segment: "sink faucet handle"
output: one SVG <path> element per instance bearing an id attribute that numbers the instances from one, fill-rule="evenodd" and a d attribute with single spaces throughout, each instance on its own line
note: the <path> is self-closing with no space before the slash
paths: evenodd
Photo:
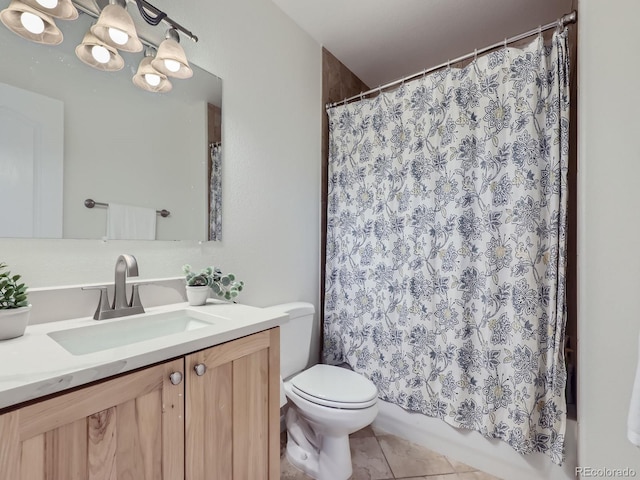
<path id="1" fill-rule="evenodd" d="M 100 290 L 100 297 L 98 305 L 93 318 L 97 320 L 101 319 L 103 312 L 111 310 L 111 307 L 109 303 L 107 286 L 89 286 L 85 287 L 80 287 L 84 290 Z"/>
<path id="2" fill-rule="evenodd" d="M 130 307 L 141 307 L 139 308 L 143 311 L 139 313 L 144 313 L 144 309 L 143 309 L 139 294 L 139 290 L 140 284 L 133 284 L 132 287 L 132 291 Z"/>

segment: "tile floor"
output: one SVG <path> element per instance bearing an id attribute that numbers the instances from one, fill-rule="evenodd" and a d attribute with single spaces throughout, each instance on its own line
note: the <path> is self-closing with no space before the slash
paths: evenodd
<path id="1" fill-rule="evenodd" d="M 353 467 L 353 474 L 350 480 L 393 480 L 397 479 L 410 480 L 499 480 L 498 478 L 475 469 L 465 464 L 409 442 L 393 435 L 367 427 L 351 435 L 350 439 Z M 283 433 L 281 439 L 281 480 L 309 480 L 310 478 L 288 463 L 285 456 L 286 433 Z"/>

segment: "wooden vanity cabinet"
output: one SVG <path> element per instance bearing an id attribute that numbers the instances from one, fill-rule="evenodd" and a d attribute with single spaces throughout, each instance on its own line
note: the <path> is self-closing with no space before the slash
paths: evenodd
<path id="1" fill-rule="evenodd" d="M 0 416 L 0 478 L 22 480 L 154 479 L 171 480 L 183 478 L 184 458 L 180 445 L 184 442 L 184 385 L 171 385 L 169 376 L 172 372 L 183 371 L 183 359 L 178 359 L 131 373 L 106 381 L 25 406 Z"/>
<path id="2" fill-rule="evenodd" d="M 17 408 L 0 416 L 0 479 L 23 480 L 275 480 L 279 477 L 279 328 L 273 328 L 176 359 Z M 170 375 L 180 372 L 183 378 L 178 382 Z"/>
<path id="3" fill-rule="evenodd" d="M 279 327 L 188 355 L 185 362 L 188 375 L 186 386 L 186 464 L 186 480 L 240 479 L 245 480 L 280 479 L 279 408 Z"/>

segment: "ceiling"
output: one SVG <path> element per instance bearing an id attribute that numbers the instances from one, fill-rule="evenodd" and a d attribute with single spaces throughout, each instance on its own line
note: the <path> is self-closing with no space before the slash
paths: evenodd
<path id="1" fill-rule="evenodd" d="M 310 0 L 273 0 L 283 11 L 370 87 L 376 87 L 458 57 L 551 22 L 571 11 L 572 0 Z"/>

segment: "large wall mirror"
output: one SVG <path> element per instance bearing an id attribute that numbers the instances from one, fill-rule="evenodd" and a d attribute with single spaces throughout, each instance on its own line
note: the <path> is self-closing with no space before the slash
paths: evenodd
<path id="1" fill-rule="evenodd" d="M 0 185 L 4 193 L 0 193 L 0 236 L 87 239 L 105 239 L 107 208 L 87 208 L 84 200 L 169 210 L 170 216 L 156 218 L 156 240 L 206 240 L 210 238 L 211 157 L 220 140 L 222 79 L 192 64 L 194 76 L 186 80 L 171 79 L 173 86 L 171 92 L 160 94 L 138 89 L 131 80 L 143 55 L 122 53 L 126 66 L 118 72 L 102 72 L 85 65 L 73 53 L 94 20 L 82 13 L 76 21 L 57 22 L 64 35 L 63 44 L 53 47 L 28 42 L 0 25 Z M 10 162 L 16 148 L 35 149 L 42 149 L 42 157 L 61 148 L 61 167 L 56 171 L 46 166 L 24 172 Z M 8 210 L 14 211 L 25 207 L 31 214 L 31 228 L 9 232 Z M 16 113 L 16 104 L 21 97 L 27 98 L 28 109 L 37 111 L 52 128 L 31 128 L 34 121 L 28 114 Z M 46 184 L 62 183 L 61 196 Z M 0 0 L 0 10 L 8 5 L 8 0 Z M 61 222 L 61 228 L 48 224 Z"/>

